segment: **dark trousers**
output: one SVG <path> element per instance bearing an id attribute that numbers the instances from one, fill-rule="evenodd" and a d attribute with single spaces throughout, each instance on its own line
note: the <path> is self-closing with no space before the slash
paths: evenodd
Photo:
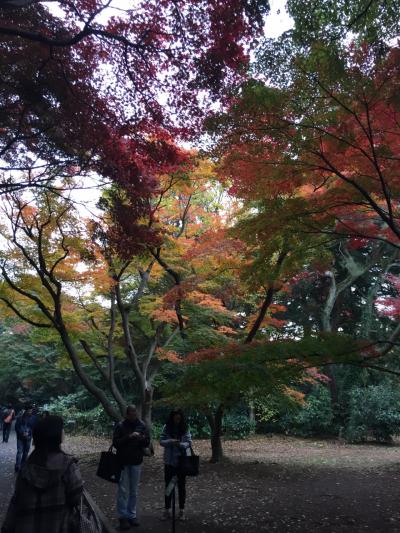
<path id="1" fill-rule="evenodd" d="M 177 476 L 178 495 L 179 501 L 179 507 L 182 511 L 185 507 L 186 495 L 186 476 L 179 473 L 178 469 L 170 465 L 165 465 L 164 470 L 165 486 L 169 485 L 168 484 L 175 475 Z M 169 497 L 165 496 L 165 509 L 171 509 L 172 492 Z"/>
<path id="2" fill-rule="evenodd" d="M 16 471 L 20 470 L 21 467 L 25 462 L 28 456 L 31 444 L 31 439 L 21 439 L 17 437 L 17 451 L 15 469 Z"/>
<path id="3" fill-rule="evenodd" d="M 9 423 L 3 422 L 3 442 L 8 442 L 11 429 L 12 423 Z"/>

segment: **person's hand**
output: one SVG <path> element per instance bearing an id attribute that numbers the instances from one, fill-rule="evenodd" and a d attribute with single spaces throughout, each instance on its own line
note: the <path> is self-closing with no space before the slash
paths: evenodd
<path id="1" fill-rule="evenodd" d="M 173 440 L 173 444 L 175 447 L 179 447 L 180 445 L 180 440 L 173 439 L 175 440 Z"/>
<path id="2" fill-rule="evenodd" d="M 129 438 L 135 438 L 139 437 L 139 433 L 137 432 L 131 432 L 133 433 L 129 434 Z"/>

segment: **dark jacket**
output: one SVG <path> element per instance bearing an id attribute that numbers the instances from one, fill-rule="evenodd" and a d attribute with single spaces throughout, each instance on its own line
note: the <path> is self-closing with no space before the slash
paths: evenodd
<path id="1" fill-rule="evenodd" d="M 142 463 L 144 454 L 143 449 L 149 445 L 150 441 L 148 432 L 143 422 L 138 419 L 133 422 L 126 419 L 116 426 L 113 438 L 113 444 L 117 451 L 117 456 L 119 463 L 122 467 L 126 465 L 138 465 Z M 134 432 L 139 432 L 139 437 L 129 437 Z"/>
<path id="2" fill-rule="evenodd" d="M 15 430 L 17 435 L 17 438 L 25 440 L 30 440 L 32 437 L 32 430 L 36 420 L 33 415 L 29 416 L 23 414 L 19 416 L 18 415 L 15 426 Z"/>
<path id="3" fill-rule="evenodd" d="M 79 503 L 83 487 L 82 479 L 75 459 L 61 452 L 50 455 L 45 466 L 34 464 L 30 458 L 22 468 L 17 480 L 15 489 L 2 529 L 2 533 L 67 533 L 69 529 L 69 519 L 72 507 Z"/>

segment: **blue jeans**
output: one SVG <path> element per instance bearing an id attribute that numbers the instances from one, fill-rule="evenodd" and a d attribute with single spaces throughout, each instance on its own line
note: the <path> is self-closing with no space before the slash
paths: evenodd
<path id="1" fill-rule="evenodd" d="M 25 462 L 29 453 L 30 448 L 31 444 L 31 439 L 23 439 L 17 438 L 17 451 L 15 469 L 19 471 L 21 467 Z"/>
<path id="2" fill-rule="evenodd" d="M 119 518 L 133 519 L 136 518 L 136 504 L 142 465 L 125 465 L 122 471 L 118 487 L 117 502 L 117 509 Z"/>

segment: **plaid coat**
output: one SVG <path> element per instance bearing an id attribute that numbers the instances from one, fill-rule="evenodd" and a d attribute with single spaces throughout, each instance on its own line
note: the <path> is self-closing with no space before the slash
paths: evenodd
<path id="1" fill-rule="evenodd" d="M 41 466 L 34 464 L 28 460 L 22 468 L 16 482 L 15 491 L 10 503 L 2 529 L 2 533 L 69 533 L 69 519 L 72 508 L 79 503 L 83 487 L 81 476 L 76 459 L 63 453 L 63 452 L 51 454 L 45 466 Z"/>

